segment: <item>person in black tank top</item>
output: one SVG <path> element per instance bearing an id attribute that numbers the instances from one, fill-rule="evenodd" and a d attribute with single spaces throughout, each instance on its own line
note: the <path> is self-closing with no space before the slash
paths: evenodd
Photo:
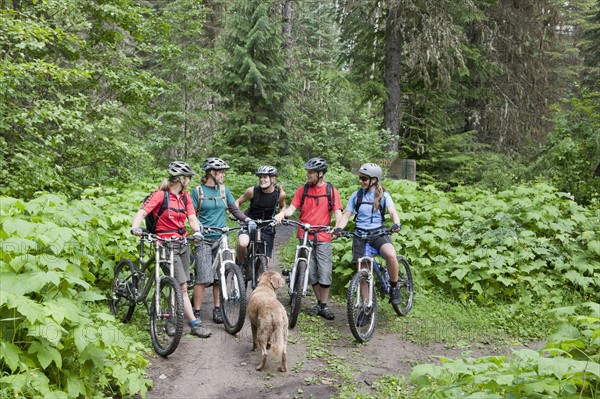
<path id="1" fill-rule="evenodd" d="M 241 208 L 241 204 L 250 200 L 250 204 L 245 214 L 254 220 L 267 220 L 272 219 L 277 212 L 285 209 L 285 203 L 286 195 L 282 188 L 276 184 L 278 173 L 276 167 L 265 165 L 258 168 L 256 174 L 259 180 L 258 184 L 245 190 L 242 196 L 236 200 L 236 205 Z M 237 261 L 240 265 L 246 255 L 247 248 L 250 241 L 250 237 L 249 232 L 245 229 L 241 229 L 238 234 L 238 244 L 236 250 Z M 267 260 L 271 261 L 275 231 L 275 227 L 271 227 L 261 230 L 262 239 L 267 242 Z"/>

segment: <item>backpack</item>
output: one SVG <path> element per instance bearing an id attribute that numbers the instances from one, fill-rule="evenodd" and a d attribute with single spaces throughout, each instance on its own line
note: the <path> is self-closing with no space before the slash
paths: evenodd
<path id="1" fill-rule="evenodd" d="M 309 196 L 308 191 L 309 186 L 307 182 L 304 186 L 304 190 L 301 199 L 300 204 L 300 208 L 303 206 L 305 198 L 308 196 L 308 197 L 312 198 L 327 197 L 328 202 L 328 206 L 329 212 L 331 212 L 335 203 L 334 201 L 333 194 L 333 186 L 330 182 L 326 182 L 326 194 L 322 195 L 310 195 Z"/>
<path id="2" fill-rule="evenodd" d="M 199 217 L 199 213 L 201 208 L 202 201 L 205 199 L 210 200 L 215 200 L 215 203 L 217 199 L 221 198 L 223 202 L 226 209 L 228 208 L 226 196 L 225 187 L 224 185 L 219 185 L 220 196 L 216 197 L 209 197 L 205 198 L 204 195 L 201 185 L 198 186 L 193 189 L 196 190 L 198 194 L 198 203 L 196 211 L 197 216 Z"/>
<path id="3" fill-rule="evenodd" d="M 254 187 L 253 196 L 251 200 L 251 204 L 250 207 L 258 208 L 259 199 L 262 194 L 262 190 L 260 189 L 260 185 L 255 185 Z M 275 214 L 278 208 L 279 201 L 280 189 L 275 186 L 276 197 L 273 209 L 273 215 L 269 216 L 272 218 Z M 264 210 L 263 211 L 263 215 L 262 219 L 265 219 Z"/>
<path id="4" fill-rule="evenodd" d="M 164 212 L 168 207 L 169 201 L 169 195 L 167 190 L 162 190 L 164 194 L 164 197 L 156 217 L 155 217 L 153 212 L 148 213 L 145 218 L 145 222 L 146 228 L 149 232 L 154 234 L 158 233 L 173 232 L 177 232 L 181 234 L 185 233 L 185 229 L 175 230 L 163 230 L 157 231 L 156 228 L 157 221 Z M 185 194 L 183 197 L 184 209 L 172 209 L 177 212 L 185 213 L 187 206 L 187 197 Z M 144 202 L 151 196 L 149 195 L 145 197 Z"/>
<path id="5" fill-rule="evenodd" d="M 354 220 L 355 222 L 357 217 L 358 211 L 359 209 L 362 204 L 373 204 L 373 202 L 369 201 L 364 201 L 363 203 L 363 198 L 364 190 L 360 189 L 357 195 L 356 202 L 354 210 L 355 214 L 354 216 Z M 379 209 L 381 214 L 382 222 L 383 225 L 385 218 L 386 205 L 385 194 L 380 200 L 380 205 Z M 373 217 L 371 214 L 371 222 L 373 221 Z M 381 200 L 383 200 L 382 204 Z"/>

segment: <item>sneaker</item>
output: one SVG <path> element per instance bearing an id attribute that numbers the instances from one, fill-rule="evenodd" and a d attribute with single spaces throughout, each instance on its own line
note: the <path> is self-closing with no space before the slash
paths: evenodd
<path id="1" fill-rule="evenodd" d="M 321 307 L 320 310 L 319 314 L 324 318 L 327 320 L 332 320 L 336 317 L 335 316 L 332 310 L 326 306 L 325 307 Z"/>
<path id="2" fill-rule="evenodd" d="M 400 288 L 396 286 L 396 287 L 391 288 L 390 297 L 390 303 L 393 305 L 398 305 L 401 303 L 400 294 Z"/>
<path id="3" fill-rule="evenodd" d="M 222 314 L 221 309 L 220 307 L 215 307 L 213 310 L 213 319 L 214 323 L 218 324 L 222 324 L 223 322 L 223 318 Z"/>
<path id="4" fill-rule="evenodd" d="M 196 319 L 200 320 L 202 318 L 200 317 L 201 311 L 199 310 L 193 309 L 193 314 L 195 318 Z"/>
<path id="5" fill-rule="evenodd" d="M 314 308 L 306 312 L 310 315 L 313 316 L 321 315 L 320 314 L 321 309 L 320 305 L 316 304 Z"/>
<path id="6" fill-rule="evenodd" d="M 356 326 L 361 327 L 363 327 L 370 323 L 370 315 L 366 315 L 368 314 L 363 310 L 361 310 L 356 320 Z"/>
<path id="7" fill-rule="evenodd" d="M 205 327 L 203 325 L 200 321 L 198 321 L 195 326 L 191 328 L 191 334 L 197 336 L 201 338 L 207 338 L 211 336 L 212 332 L 213 331 L 209 330 Z"/>

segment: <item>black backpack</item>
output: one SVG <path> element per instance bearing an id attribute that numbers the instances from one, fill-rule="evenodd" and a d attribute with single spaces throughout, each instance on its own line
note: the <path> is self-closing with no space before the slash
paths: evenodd
<path id="1" fill-rule="evenodd" d="M 359 209 L 362 204 L 373 204 L 373 202 L 369 201 L 363 201 L 364 189 L 359 189 L 357 195 L 356 202 L 354 210 L 355 214 L 354 217 L 354 221 L 356 221 L 357 215 Z M 379 210 L 380 210 L 382 220 L 382 224 L 384 223 L 385 219 L 386 204 L 385 195 L 381 197 Z M 374 221 L 372 220 L 373 216 L 371 214 L 371 222 Z"/>
<path id="2" fill-rule="evenodd" d="M 167 190 L 162 190 L 164 194 L 164 197 L 158 212 L 156 219 L 153 212 L 148 213 L 145 219 L 146 230 L 154 234 L 158 233 L 177 232 L 182 234 L 186 231 L 185 229 L 175 230 L 163 230 L 157 231 L 156 228 L 157 221 L 163 213 L 168 207 L 169 199 L 169 195 Z M 187 205 L 187 197 L 185 194 L 183 197 L 184 209 L 171 209 L 174 211 L 182 213 L 185 213 Z M 151 196 L 149 195 L 145 197 L 144 202 Z"/>
<path id="3" fill-rule="evenodd" d="M 309 196 L 308 191 L 309 186 L 307 182 L 304 186 L 304 190 L 302 195 L 300 204 L 300 208 L 304 205 L 304 201 L 307 196 L 312 198 L 327 197 L 328 202 L 328 206 L 329 212 L 331 212 L 335 203 L 334 201 L 333 194 L 333 186 L 330 182 L 326 182 L 326 194 L 322 195 L 310 195 Z"/>

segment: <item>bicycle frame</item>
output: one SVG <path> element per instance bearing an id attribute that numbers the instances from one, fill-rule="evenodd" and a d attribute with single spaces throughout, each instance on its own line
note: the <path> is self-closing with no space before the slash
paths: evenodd
<path id="1" fill-rule="evenodd" d="M 254 221 L 258 226 L 254 233 L 254 237 L 249 233 L 250 238 L 246 255 L 242 262 L 242 271 L 245 273 L 244 265 L 250 266 L 250 276 L 245 275 L 245 280 L 251 282 L 253 289 L 256 288 L 257 282 L 257 276 L 261 272 L 254 269 L 258 268 L 256 263 L 259 257 L 264 257 L 264 264 L 268 269 L 267 245 L 266 241 L 262 240 L 262 230 L 269 227 L 275 226 L 276 222 L 274 219 L 262 220 L 259 219 Z"/>
<path id="2" fill-rule="evenodd" d="M 239 227 L 232 228 L 224 227 L 226 228 L 209 227 L 205 227 L 205 230 L 210 231 L 219 231 L 224 234 L 215 242 L 214 246 L 218 245 L 218 252 L 213 262 L 212 267 L 213 271 L 218 271 L 220 280 L 222 287 L 225 283 L 225 269 L 227 264 L 231 264 L 237 266 L 234 261 L 235 257 L 235 250 L 229 247 L 228 237 L 230 230 L 239 229 Z M 228 294 L 228 290 L 221 289 L 224 300 L 229 299 Z M 235 289 L 239 290 L 237 279 L 235 283 L 236 284 Z"/>
<path id="3" fill-rule="evenodd" d="M 169 241 L 175 241 L 165 239 L 163 243 L 160 238 L 152 238 L 152 236 L 142 236 L 141 238 L 139 254 L 139 267 L 135 277 L 142 280 L 143 290 L 139 293 L 135 292 L 135 302 L 139 302 L 143 301 L 148 313 L 150 309 L 146 300 L 152 286 L 158 287 L 159 281 L 161 277 L 161 264 L 169 265 L 169 276 L 174 278 L 174 251 L 170 248 L 168 260 L 165 252 L 169 249 Z M 146 272 L 151 264 L 146 265 L 144 261 L 144 242 L 146 238 L 155 247 L 154 270 L 154 284 L 144 282 L 148 277 Z M 159 294 L 157 290 L 153 299 L 157 309 L 160 310 L 159 303 Z M 183 241 L 181 245 L 185 245 L 185 241 Z M 167 241 L 167 245 L 163 244 Z"/>
<path id="4" fill-rule="evenodd" d="M 383 267 L 376 262 L 375 255 L 379 255 L 379 252 L 375 249 L 366 241 L 364 244 L 364 255 L 358 259 L 357 266 L 357 271 L 363 270 L 367 270 L 369 274 L 369 280 L 368 300 L 364 303 L 369 306 L 372 306 L 372 300 L 374 288 L 374 280 L 373 276 L 377 276 L 378 279 L 385 292 L 389 294 L 390 290 L 390 285 L 387 283 L 386 278 L 383 273 L 387 274 L 387 269 L 382 273 Z M 360 292 L 357 296 L 357 301 L 356 305 L 360 305 L 361 301 Z M 368 267 L 362 267 L 365 263 Z M 373 272 L 375 269 L 375 275 Z"/>
<path id="5" fill-rule="evenodd" d="M 310 267 L 310 261 L 312 253 L 313 247 L 309 244 L 308 239 L 309 229 L 310 225 L 304 225 L 304 231 L 302 241 L 302 243 L 297 245 L 296 248 L 294 262 L 290 275 L 289 292 L 290 295 L 293 294 L 296 278 L 297 266 L 300 261 L 305 261 L 307 266 L 305 271 L 304 282 L 302 292 L 302 296 L 306 295 L 308 284 L 308 279 Z"/>

